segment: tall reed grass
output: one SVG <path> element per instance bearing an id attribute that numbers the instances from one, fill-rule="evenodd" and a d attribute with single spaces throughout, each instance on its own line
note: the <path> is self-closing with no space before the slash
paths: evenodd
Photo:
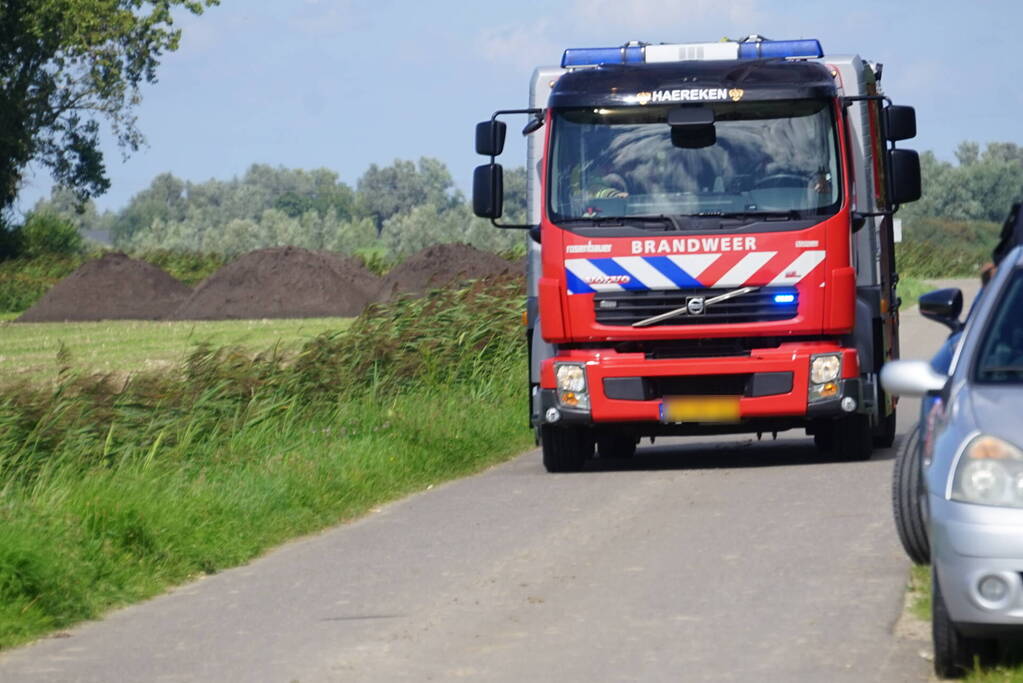
<path id="1" fill-rule="evenodd" d="M 25 384 L 0 395 L 0 647 L 11 645 L 159 592 L 169 585 L 246 561 L 280 541 L 358 515 L 377 503 L 480 468 L 522 450 L 532 437 L 523 426 L 525 368 L 520 324 L 521 278 L 506 278 L 372 307 L 343 332 L 319 336 L 289 361 L 272 350 L 255 356 L 234 348 L 199 347 L 176 372 L 140 374 L 125 380 L 75 374 L 73 358 L 64 353 L 56 388 Z"/>

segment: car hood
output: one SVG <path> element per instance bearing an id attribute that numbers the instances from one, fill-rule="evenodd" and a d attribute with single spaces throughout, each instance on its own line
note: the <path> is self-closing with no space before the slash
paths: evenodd
<path id="1" fill-rule="evenodd" d="M 1023 420 L 1020 420 L 1020 406 L 1023 402 L 1023 384 L 1005 384 L 1003 385 L 971 385 L 966 393 L 966 408 L 975 427 L 982 433 L 996 435 L 1023 448 Z"/>

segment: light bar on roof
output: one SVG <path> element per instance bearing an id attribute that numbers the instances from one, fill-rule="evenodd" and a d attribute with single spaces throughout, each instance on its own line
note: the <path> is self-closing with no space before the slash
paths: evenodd
<path id="1" fill-rule="evenodd" d="M 698 43 L 643 45 L 631 43 L 618 47 L 588 48 L 573 48 L 565 50 L 561 64 L 563 68 L 618 64 L 658 63 L 682 61 L 752 59 L 763 58 L 818 58 L 824 55 L 818 39 L 801 39 L 780 41 L 764 40 L 743 42 L 727 41 L 712 43 Z"/>

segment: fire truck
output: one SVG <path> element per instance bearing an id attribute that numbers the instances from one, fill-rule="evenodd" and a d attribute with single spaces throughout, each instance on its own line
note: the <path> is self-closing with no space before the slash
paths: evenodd
<path id="1" fill-rule="evenodd" d="M 618 47 L 567 49 L 559 65 L 534 70 L 528 108 L 499 111 L 476 127 L 476 151 L 490 159 L 473 173 L 473 212 L 500 227 L 527 229 L 527 340 L 529 351 L 530 414 L 548 472 L 579 471 L 590 457 L 630 457 L 643 436 L 766 433 L 802 428 L 823 451 L 842 459 L 867 459 L 874 448 L 891 446 L 895 432 L 895 405 L 877 380 L 882 363 L 898 357 L 898 306 L 892 218 L 899 205 L 920 198 L 919 155 L 894 144 L 917 134 L 914 108 L 893 105 L 880 89 L 882 66 L 853 55 L 825 55 L 818 40 L 773 40 L 752 36 L 734 42 L 663 44 L 631 42 Z M 526 116 L 528 224 L 503 223 L 503 169 L 495 160 L 504 148 L 508 116 Z"/>

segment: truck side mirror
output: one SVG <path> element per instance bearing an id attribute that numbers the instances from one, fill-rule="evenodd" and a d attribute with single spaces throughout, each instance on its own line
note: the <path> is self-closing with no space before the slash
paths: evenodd
<path id="1" fill-rule="evenodd" d="M 503 167 L 499 164 L 492 163 L 479 166 L 475 169 L 473 179 L 473 210 L 475 215 L 484 218 L 495 219 L 500 218 L 503 212 Z M 477 144 L 480 137 L 477 136 Z"/>
<path id="2" fill-rule="evenodd" d="M 498 120 L 489 120 L 477 124 L 475 135 L 475 146 L 477 154 L 488 156 L 496 156 L 502 153 L 505 141 L 507 128 L 507 124 Z"/>
<path id="3" fill-rule="evenodd" d="M 890 167 L 892 184 L 890 200 L 892 204 L 898 205 L 918 200 L 921 196 L 921 176 L 919 156 L 916 151 L 905 149 L 892 149 L 890 153 Z"/>
<path id="4" fill-rule="evenodd" d="M 963 296 L 961 290 L 957 288 L 949 288 L 929 292 L 919 297 L 919 310 L 924 317 L 948 326 L 954 332 L 959 331 L 963 326 L 959 319 L 963 306 Z"/>
<path id="5" fill-rule="evenodd" d="M 885 108 L 886 126 L 886 136 L 889 141 L 897 141 L 910 139 L 916 136 L 916 122 L 915 109 L 910 106 L 893 105 Z"/>

